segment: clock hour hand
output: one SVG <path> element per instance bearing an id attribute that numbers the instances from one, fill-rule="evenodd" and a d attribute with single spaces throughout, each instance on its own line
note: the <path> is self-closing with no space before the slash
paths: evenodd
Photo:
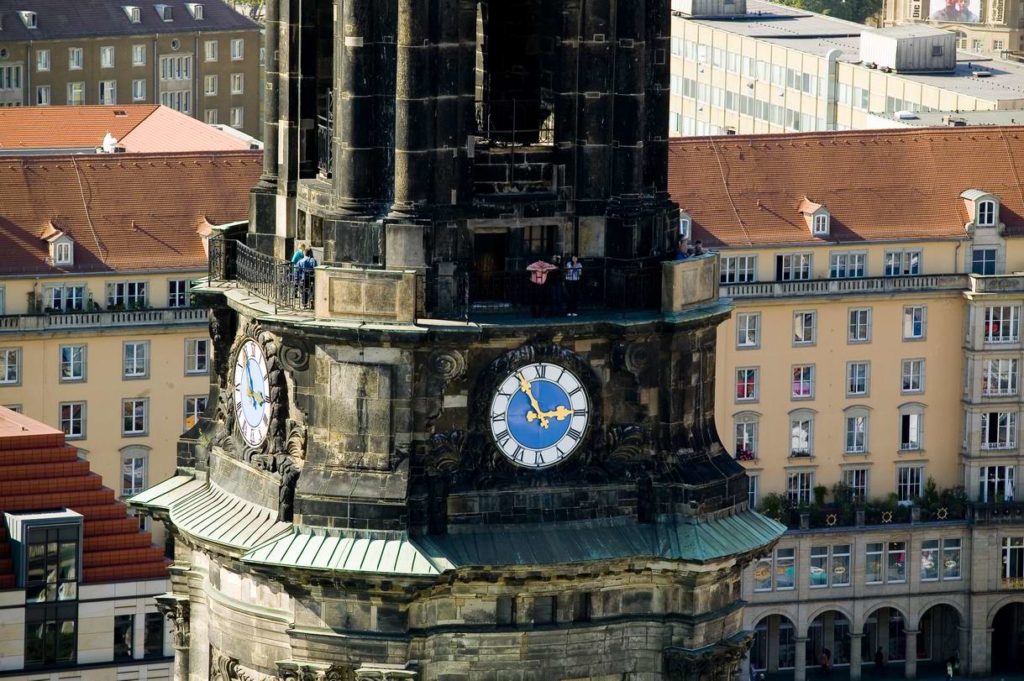
<path id="1" fill-rule="evenodd" d="M 251 373 L 251 369 L 247 361 L 246 363 L 246 370 L 249 386 L 248 393 L 248 397 L 253 400 L 254 407 L 259 406 L 255 397 L 254 386 L 252 377 Z"/>
<path id="2" fill-rule="evenodd" d="M 266 401 L 264 396 L 262 393 L 254 391 L 253 389 L 248 389 L 247 396 L 252 399 L 256 406 L 262 406 Z"/>
<path id="3" fill-rule="evenodd" d="M 541 427 L 545 429 L 549 427 L 548 417 L 542 413 L 537 399 L 533 395 L 530 383 L 527 381 L 521 372 L 516 374 L 520 383 L 520 388 L 527 396 L 534 411 L 530 414 L 535 414 Z M 533 419 L 530 419 L 528 413 L 528 420 L 532 422 Z"/>
<path id="4" fill-rule="evenodd" d="M 527 420 L 531 422 L 538 419 L 549 418 L 556 418 L 559 422 L 570 416 L 575 412 L 560 404 L 556 409 L 544 412 L 528 412 L 527 416 Z"/>

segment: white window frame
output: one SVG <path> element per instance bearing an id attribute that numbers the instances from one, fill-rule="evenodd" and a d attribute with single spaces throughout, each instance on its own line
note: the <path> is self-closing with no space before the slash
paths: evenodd
<path id="1" fill-rule="evenodd" d="M 204 96 L 216 96 L 218 93 L 218 76 L 215 74 L 209 74 L 204 76 Z"/>
<path id="2" fill-rule="evenodd" d="M 797 410 L 789 414 L 789 437 L 790 441 L 789 448 L 789 458 L 814 458 L 814 413 L 808 410 Z M 806 439 L 806 447 L 802 449 L 800 445 L 804 443 Z M 798 428 L 803 431 L 800 435 L 796 434 Z"/>
<path id="3" fill-rule="evenodd" d="M 993 305 L 984 307 L 984 342 L 990 344 L 1006 344 L 1019 342 L 1020 326 L 1020 307 L 1013 305 Z M 1008 333 L 1004 333 L 1004 329 L 1008 329 Z"/>
<path id="4" fill-rule="evenodd" d="M 52 104 L 52 90 L 50 85 L 41 85 L 36 87 L 36 105 L 41 106 L 48 106 Z"/>
<path id="5" fill-rule="evenodd" d="M 857 344 L 870 343 L 872 334 L 872 307 L 849 308 L 848 313 L 847 340 L 848 344 Z"/>
<path id="6" fill-rule="evenodd" d="M 796 574 L 796 548 L 776 548 L 769 556 L 756 561 L 753 566 L 753 588 L 754 592 L 789 591 L 795 589 L 797 579 Z M 766 575 L 766 579 L 757 580 L 757 575 L 762 572 Z M 779 577 L 787 575 L 787 582 L 780 583 Z M 788 577 L 791 573 L 792 580 L 788 582 Z M 767 581 L 767 586 L 760 585 Z"/>
<path id="7" fill-rule="evenodd" d="M 74 257 L 73 243 L 69 241 L 60 241 L 54 244 L 54 265 L 73 265 Z"/>
<path id="8" fill-rule="evenodd" d="M 979 470 L 979 494 L 978 499 L 983 503 L 1009 502 L 1014 500 L 1016 484 L 1015 466 L 1004 464 L 982 466 Z M 1005 494 L 1007 489 L 1011 491 L 1010 495 Z"/>
<path id="9" fill-rule="evenodd" d="M 115 50 L 114 46 L 100 46 L 100 69 L 112 69 L 115 65 Z"/>
<path id="10" fill-rule="evenodd" d="M 186 279 L 173 279 L 168 281 L 168 308 L 186 308 L 190 307 L 189 291 L 190 291 L 190 280 Z"/>
<path id="11" fill-rule="evenodd" d="M 1018 394 L 1019 378 L 1019 359 L 1001 357 L 999 358 L 986 358 L 982 365 L 982 380 L 981 393 L 983 397 L 1013 396 Z"/>
<path id="12" fill-rule="evenodd" d="M 796 506 L 809 505 L 813 500 L 813 490 L 815 486 L 815 472 L 812 470 L 787 470 L 786 475 L 786 495 L 791 505 Z"/>
<path id="13" fill-rule="evenodd" d="M 756 281 L 757 269 L 757 255 L 737 255 L 735 256 L 725 256 L 721 258 L 720 271 L 720 283 L 724 284 L 743 283 L 750 283 Z"/>
<path id="14" fill-rule="evenodd" d="M 189 395 L 184 397 L 184 407 L 183 430 L 186 431 L 190 429 L 201 416 L 208 404 L 208 395 Z"/>
<path id="15" fill-rule="evenodd" d="M 869 451 L 869 415 L 868 410 L 862 407 L 852 407 L 844 411 L 844 455 L 867 455 Z"/>
<path id="16" fill-rule="evenodd" d="M 244 74 L 240 73 L 231 73 L 230 86 L 231 95 L 240 95 L 244 94 Z"/>
<path id="17" fill-rule="evenodd" d="M 107 283 L 107 307 L 115 307 L 120 306 L 127 309 L 134 305 L 144 307 L 148 306 L 148 281 L 120 281 Z"/>
<path id="18" fill-rule="evenodd" d="M 132 44 L 132 65 L 136 67 L 145 66 L 147 62 L 147 49 L 145 44 Z"/>
<path id="19" fill-rule="evenodd" d="M 993 275 L 997 273 L 999 253 L 998 247 L 992 246 L 979 246 L 971 248 L 971 262 L 970 269 L 971 273 L 983 276 L 989 275 Z M 979 263 L 984 266 L 991 265 L 991 272 L 977 271 Z M 986 269 L 986 266 L 981 269 Z"/>
<path id="20" fill-rule="evenodd" d="M 102 80 L 98 82 L 97 93 L 98 95 L 97 100 L 100 105 L 113 105 L 117 103 L 117 80 Z"/>
<path id="21" fill-rule="evenodd" d="M 861 251 L 843 251 L 830 253 L 830 278 L 836 279 L 859 278 L 865 277 L 867 273 L 867 262 L 866 253 Z"/>
<path id="22" fill-rule="evenodd" d="M 205 375 L 209 373 L 211 356 L 210 357 L 211 345 L 209 338 L 190 338 L 185 340 L 185 375 Z"/>
<path id="23" fill-rule="evenodd" d="M 917 403 L 906 404 L 899 407 L 899 438 L 898 446 L 900 451 L 921 451 L 923 447 L 924 427 L 923 428 L 924 406 Z M 908 426 L 908 437 L 904 438 L 904 423 L 906 419 Z"/>
<path id="24" fill-rule="evenodd" d="M 86 402 L 82 401 L 70 401 L 68 402 L 61 402 L 58 406 L 58 428 L 65 433 L 65 439 L 70 440 L 81 440 L 86 439 L 87 435 L 86 426 Z M 69 411 L 65 415 L 65 409 Z"/>
<path id="25" fill-rule="evenodd" d="M 985 451 L 1008 450 L 1016 449 L 1017 443 L 1017 430 L 1018 426 L 1017 419 L 1018 411 L 988 411 L 980 413 L 980 433 L 981 437 L 980 448 Z"/>
<path id="26" fill-rule="evenodd" d="M 36 61 L 36 72 L 49 72 L 51 69 L 51 53 L 49 49 L 35 49 Z"/>
<path id="27" fill-rule="evenodd" d="M 816 344 L 817 317 L 816 310 L 799 310 L 793 312 L 793 322 L 792 343 L 794 347 L 812 346 Z"/>
<path id="28" fill-rule="evenodd" d="M 842 481 L 849 489 L 854 501 L 863 502 L 868 498 L 870 491 L 870 469 L 865 466 L 857 466 L 855 467 L 845 467 L 842 471 Z"/>
<path id="29" fill-rule="evenodd" d="M 22 368 L 22 351 L 20 347 L 0 347 L 0 386 L 15 386 L 21 384 Z"/>
<path id="30" fill-rule="evenodd" d="M 851 544 L 841 544 L 827 545 L 812 546 L 810 550 L 810 559 L 808 575 L 808 588 L 813 589 L 831 588 L 836 587 L 841 588 L 851 586 Z M 817 572 L 824 575 L 824 583 L 814 584 L 814 576 Z M 835 570 L 841 566 L 842 570 Z"/>
<path id="31" fill-rule="evenodd" d="M 978 201 L 976 212 L 976 226 L 989 227 L 997 225 L 996 214 L 997 216 L 996 201 L 989 199 Z"/>
<path id="32" fill-rule="evenodd" d="M 922 273 L 922 251 L 919 249 L 896 249 L 886 251 L 884 257 L 884 276 L 888 277 L 911 276 L 915 276 Z"/>
<path id="33" fill-rule="evenodd" d="M 896 466 L 896 490 L 897 500 L 901 502 L 911 502 L 923 495 L 925 482 L 925 466 L 922 464 L 901 464 Z"/>
<path id="34" fill-rule="evenodd" d="M 734 443 L 733 455 L 737 460 L 746 461 L 752 461 L 758 459 L 759 414 L 751 412 L 746 412 L 735 415 L 734 420 Z"/>
<path id="35" fill-rule="evenodd" d="M 131 340 L 122 342 L 122 380 L 131 380 L 148 379 L 150 372 L 151 355 L 150 350 L 150 340 Z"/>
<path id="36" fill-rule="evenodd" d="M 86 381 L 87 346 L 83 344 L 70 344 L 58 346 L 58 378 L 60 383 L 82 383 Z"/>
<path id="37" fill-rule="evenodd" d="M 908 358 L 901 361 L 901 394 L 920 394 L 924 392 L 925 387 L 926 363 L 924 358 Z"/>
<path id="38" fill-rule="evenodd" d="M 868 396 L 870 392 L 870 362 L 861 360 L 847 362 L 846 383 L 846 393 L 847 397 L 861 397 Z M 863 390 L 855 390 L 861 383 L 863 384 Z"/>
<path id="39" fill-rule="evenodd" d="M 148 447 L 138 446 L 129 446 L 121 449 L 120 490 L 120 498 L 127 499 L 141 492 L 147 488 L 148 484 L 149 458 L 150 452 Z"/>
<path id="40" fill-rule="evenodd" d="M 813 216 L 812 225 L 812 234 L 815 236 L 827 236 L 829 233 L 829 216 L 826 214 L 817 214 Z"/>
<path id="41" fill-rule="evenodd" d="M 761 329 L 761 312 L 743 312 L 736 315 L 736 324 L 737 334 L 736 341 L 738 349 L 754 349 L 760 347 Z"/>
<path id="42" fill-rule="evenodd" d="M 231 61 L 242 61 L 244 58 L 244 39 L 240 38 L 231 39 L 230 45 L 231 57 Z"/>
<path id="43" fill-rule="evenodd" d="M 148 411 L 149 402 L 148 398 L 137 398 L 126 398 L 122 399 L 121 430 L 122 436 L 126 437 L 131 436 L 143 436 L 148 435 L 148 428 L 149 424 Z M 126 413 L 126 408 L 131 406 L 131 413 Z M 136 412 L 141 407 L 141 419 Z M 137 421 L 141 421 L 141 427 L 137 426 Z"/>
<path id="44" fill-rule="evenodd" d="M 815 397 L 815 384 L 816 364 L 801 364 L 792 366 L 791 400 L 813 400 Z"/>
<path id="45" fill-rule="evenodd" d="M 244 107 L 231 107 L 230 112 L 230 126 L 236 128 L 241 128 L 244 124 Z"/>
<path id="46" fill-rule="evenodd" d="M 790 253 L 776 255 L 775 281 L 781 282 L 790 281 L 799 281 L 810 280 L 813 272 L 812 253 Z"/>
<path id="47" fill-rule="evenodd" d="M 754 510 L 758 507 L 760 500 L 760 486 L 759 482 L 760 475 L 757 473 L 751 473 L 747 472 L 748 486 L 748 508 Z"/>
<path id="48" fill-rule="evenodd" d="M 84 65 L 83 47 L 70 47 L 68 53 L 68 70 L 82 70 Z"/>
<path id="49" fill-rule="evenodd" d="M 143 102 L 147 100 L 147 84 L 146 79 L 132 79 L 132 102 Z"/>
<path id="50" fill-rule="evenodd" d="M 204 62 L 217 62 L 219 57 L 219 41 L 215 40 L 206 40 L 204 43 Z"/>
<path id="51" fill-rule="evenodd" d="M 85 104 L 85 83 L 81 81 L 67 82 L 67 104 L 72 106 L 83 105 Z"/>
<path id="52" fill-rule="evenodd" d="M 902 337 L 904 341 L 916 341 L 926 339 L 927 331 L 927 305 L 907 305 L 903 307 L 903 320 Z"/>
<path id="53" fill-rule="evenodd" d="M 209 125 L 214 125 L 218 123 L 218 109 L 214 108 L 204 109 L 204 122 Z"/>

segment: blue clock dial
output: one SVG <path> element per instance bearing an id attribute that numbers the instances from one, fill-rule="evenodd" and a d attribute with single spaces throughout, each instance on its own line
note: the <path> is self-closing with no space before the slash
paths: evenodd
<path id="1" fill-rule="evenodd" d="M 507 376 L 501 383 L 492 400 L 490 414 L 492 435 L 497 446 L 512 463 L 523 467 L 539 469 L 554 465 L 566 459 L 581 445 L 588 428 L 590 412 L 589 398 L 579 378 L 566 368 L 550 363 L 535 363 L 524 366 Z"/>

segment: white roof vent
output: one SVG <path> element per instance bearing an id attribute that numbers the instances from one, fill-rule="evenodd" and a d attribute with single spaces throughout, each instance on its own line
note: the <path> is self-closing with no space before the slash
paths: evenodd
<path id="1" fill-rule="evenodd" d="M 18 12 L 19 15 L 26 28 L 31 29 L 35 29 L 38 27 L 37 20 L 37 14 L 33 11 L 22 10 Z"/>
<path id="2" fill-rule="evenodd" d="M 986 78 L 991 77 L 992 73 L 986 70 L 976 70 L 971 72 L 973 77 L 980 78 Z"/>

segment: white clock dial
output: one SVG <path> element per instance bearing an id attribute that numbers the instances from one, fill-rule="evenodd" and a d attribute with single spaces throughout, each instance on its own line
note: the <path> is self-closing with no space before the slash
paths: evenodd
<path id="1" fill-rule="evenodd" d="M 238 431 L 246 443 L 254 447 L 263 443 L 269 431 L 271 409 L 269 380 L 266 357 L 260 345 L 252 340 L 247 340 L 242 346 L 236 356 L 233 372 L 234 401 L 235 415 Z"/>
<path id="2" fill-rule="evenodd" d="M 590 420 L 590 399 L 580 379 L 565 367 L 549 363 L 533 363 L 524 366 L 509 374 L 500 384 L 492 400 L 489 414 L 492 437 L 499 450 L 515 465 L 534 469 L 547 468 L 563 461 L 575 452 L 583 442 Z"/>

